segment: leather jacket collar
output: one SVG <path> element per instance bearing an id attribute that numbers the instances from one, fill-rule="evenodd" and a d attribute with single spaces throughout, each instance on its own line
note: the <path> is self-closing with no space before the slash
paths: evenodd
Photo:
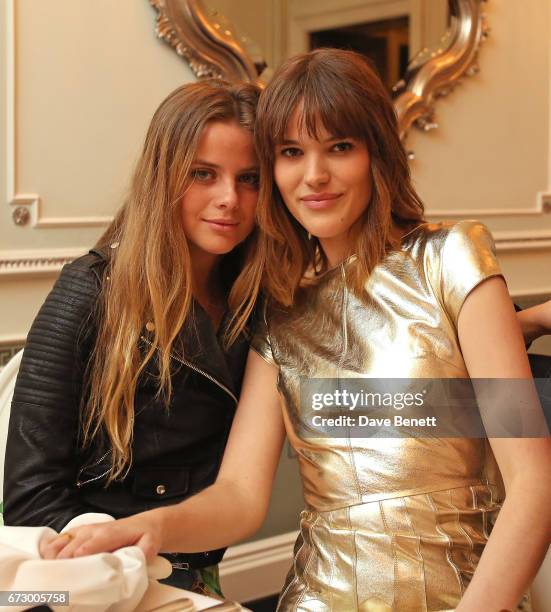
<path id="1" fill-rule="evenodd" d="M 193 299 L 189 318 L 175 341 L 170 355 L 176 363 L 189 367 L 208 378 L 229 394 L 237 405 L 238 390 L 241 385 L 242 374 L 241 367 L 231 368 L 235 364 L 240 364 L 241 359 L 234 358 L 242 354 L 249 342 L 243 332 L 227 351 L 223 348 L 223 337 L 231 317 L 229 311 L 225 312 L 217 334 L 211 320 L 199 303 Z M 119 246 L 117 242 L 109 246 L 91 249 L 90 253 L 99 257 L 96 273 L 101 283 L 102 279 L 102 272 L 99 268 L 104 268 L 110 261 L 112 252 Z M 142 341 L 146 344 L 150 343 L 154 332 L 147 330 L 144 320 L 141 336 Z"/>

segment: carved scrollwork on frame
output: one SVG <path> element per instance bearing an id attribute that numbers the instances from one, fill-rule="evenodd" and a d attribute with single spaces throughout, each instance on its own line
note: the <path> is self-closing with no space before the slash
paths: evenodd
<path id="1" fill-rule="evenodd" d="M 489 30 L 482 7 L 486 0 L 449 0 L 450 26 L 439 42 L 435 47 L 422 50 L 410 63 L 404 77 L 394 88 L 395 96 L 394 103 L 398 118 L 401 138 L 404 140 L 412 124 L 426 132 L 439 126 L 434 119 L 434 102 L 436 98 L 449 94 L 463 76 L 472 76 L 478 72 L 477 56 L 481 42 L 488 36 Z"/>
<path id="2" fill-rule="evenodd" d="M 424 49 L 411 61 L 404 77 L 394 88 L 394 103 L 398 118 L 401 138 L 405 139 L 412 125 L 426 131 L 437 127 L 434 117 L 434 102 L 437 98 L 448 94 L 463 76 L 475 74 L 478 70 L 477 55 L 481 41 L 488 35 L 488 28 L 481 7 L 487 0 L 449 0 L 450 27 L 435 47 Z M 158 12 L 156 31 L 158 36 L 169 44 L 189 65 L 198 78 L 217 77 L 229 80 L 243 80 L 261 83 L 261 75 L 266 65 L 263 61 L 253 61 L 242 39 L 238 37 L 229 24 L 225 25 L 223 16 L 217 13 L 209 15 L 201 0 L 148 0 Z"/>
<path id="3" fill-rule="evenodd" d="M 208 16 L 207 12 L 200 0 L 148 0 L 157 11 L 156 34 L 166 42 L 186 61 L 197 78 L 222 78 L 232 81 L 242 80 L 256 82 L 263 66 L 256 66 L 242 43 L 228 24 L 224 24 Z"/>

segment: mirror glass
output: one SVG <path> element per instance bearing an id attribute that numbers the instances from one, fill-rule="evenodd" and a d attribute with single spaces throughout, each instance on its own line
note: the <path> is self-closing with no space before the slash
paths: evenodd
<path id="1" fill-rule="evenodd" d="M 272 70 L 285 58 L 295 53 L 321 47 L 334 47 L 352 49 L 366 55 L 373 61 L 389 90 L 401 79 L 410 60 L 424 48 L 436 46 L 444 35 L 449 24 L 448 0 L 411 0 L 398 7 L 395 0 L 383 0 L 375 3 L 371 0 L 367 0 L 363 3 L 349 0 L 336 1 L 332 10 L 325 8 L 325 2 L 314 0 L 203 0 L 211 20 L 232 31 L 242 43 L 258 66 L 265 62 Z"/>

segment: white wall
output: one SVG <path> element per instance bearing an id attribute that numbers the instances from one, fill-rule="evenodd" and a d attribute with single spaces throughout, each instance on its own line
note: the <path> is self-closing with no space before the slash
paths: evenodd
<path id="1" fill-rule="evenodd" d="M 464 80 L 450 96 L 439 101 L 436 107 L 436 119 L 441 128 L 428 134 L 412 131 L 407 146 L 415 152 L 416 158 L 412 165 L 414 180 L 429 212 L 446 217 L 477 217 L 488 224 L 497 240 L 500 259 L 512 293 L 516 296 L 551 293 L 551 210 L 542 211 L 542 197 L 551 191 L 550 112 L 551 3 L 546 0 L 532 0 L 526 3 L 493 0 L 484 6 L 492 32 L 479 54 L 480 74 Z"/>
<path id="2" fill-rule="evenodd" d="M 1 143 L 0 158 L 0 343 L 23 339 L 35 313 L 52 283 L 63 259 L 87 250 L 101 233 L 106 221 L 120 205 L 131 169 L 140 149 L 151 115 L 162 99 L 177 86 L 194 78 L 188 66 L 165 44 L 156 38 L 154 31 L 156 13 L 146 0 L 2 0 L 0 26 L 1 51 L 0 88 Z M 29 196 L 40 203 L 30 207 L 42 227 L 18 227 L 12 222 L 13 201 L 28 202 Z M 24 258 L 28 260 L 8 267 L 3 261 Z"/>

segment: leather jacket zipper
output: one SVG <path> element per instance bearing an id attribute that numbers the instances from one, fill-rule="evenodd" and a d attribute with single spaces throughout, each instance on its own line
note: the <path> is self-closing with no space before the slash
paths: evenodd
<path id="1" fill-rule="evenodd" d="M 228 387 L 200 368 L 194 364 L 182 358 L 175 355 L 171 351 L 170 355 L 173 359 L 195 371 L 205 377 L 227 393 L 234 401 L 237 406 L 238 401 L 237 397 L 233 393 Z M 151 341 L 142 335 L 141 338 L 144 342 L 150 346 L 152 345 Z"/>
<path id="2" fill-rule="evenodd" d="M 103 477 L 109 473 L 110 469 L 108 469 L 99 475 L 86 480 L 79 480 L 82 474 L 85 470 L 98 465 L 112 452 L 109 449 L 102 457 L 93 463 L 89 465 L 81 467 L 77 475 L 76 480 L 76 485 L 78 489 L 85 484 L 98 480 Z"/>
<path id="3" fill-rule="evenodd" d="M 234 393 L 225 385 L 203 370 L 194 364 L 186 360 L 175 355 L 171 351 L 170 355 L 173 359 L 195 371 L 208 379 L 228 394 L 237 406 L 238 400 Z M 109 469 L 99 475 L 84 481 L 79 480 L 82 472 L 101 463 L 111 451 L 109 450 L 98 460 L 94 463 L 83 467 L 80 469 L 76 479 L 76 486 L 79 488 L 85 484 L 98 480 L 106 475 L 110 471 Z M 141 338 L 145 343 L 151 346 L 152 342 L 142 335 Z"/>

